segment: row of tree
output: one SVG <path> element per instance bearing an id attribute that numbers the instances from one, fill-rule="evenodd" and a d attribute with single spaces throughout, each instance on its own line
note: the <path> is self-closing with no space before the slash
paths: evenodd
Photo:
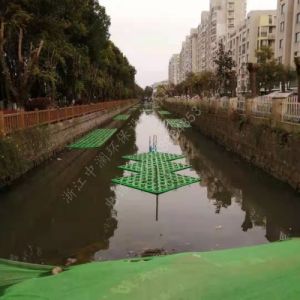
<path id="1" fill-rule="evenodd" d="M 83 102 L 98 101 L 102 99 L 118 99 L 135 97 L 136 93 L 142 91 L 135 84 L 135 70 L 122 53 L 109 39 L 109 32 L 110 20 L 104 8 L 95 0 L 0 0 L 0 99 L 24 105 L 29 98 L 50 97 L 54 99 L 63 99 L 66 104 L 76 101 Z"/>
<path id="2" fill-rule="evenodd" d="M 189 95 L 194 95 L 211 96 L 217 94 L 223 96 L 236 96 L 237 82 L 236 64 L 232 57 L 232 53 L 230 51 L 226 51 L 223 44 L 220 44 L 215 60 L 216 70 L 214 71 L 206 71 L 199 73 L 191 73 L 187 74 L 186 80 L 177 85 L 171 85 L 167 87 L 160 87 L 158 96 L 162 96 L 165 94 L 170 96 Z M 295 71 L 290 68 L 284 66 L 275 59 L 272 49 L 268 47 L 264 47 L 256 51 L 257 62 L 255 70 L 256 83 L 255 89 L 258 91 L 270 92 L 281 84 L 284 90 L 287 83 L 295 80 L 297 76 Z M 242 91 L 250 91 L 252 86 L 247 86 L 242 87 Z M 247 68 L 247 64 L 243 67 Z"/>

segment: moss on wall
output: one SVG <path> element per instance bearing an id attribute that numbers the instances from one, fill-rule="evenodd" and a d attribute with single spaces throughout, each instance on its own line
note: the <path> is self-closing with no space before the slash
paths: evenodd
<path id="1" fill-rule="evenodd" d="M 48 146 L 49 138 L 49 134 L 47 126 L 41 127 L 25 130 L 6 137 L 0 138 L 0 187 L 18 177 L 40 161 Z"/>

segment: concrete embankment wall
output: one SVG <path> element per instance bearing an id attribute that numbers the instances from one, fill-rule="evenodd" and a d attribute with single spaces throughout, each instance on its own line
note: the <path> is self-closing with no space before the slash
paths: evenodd
<path id="1" fill-rule="evenodd" d="M 16 132 L 8 136 L 0 138 L 0 187 L 6 186 L 23 175 L 31 169 L 37 166 L 65 148 L 68 144 L 89 131 L 109 121 L 114 117 L 131 107 L 134 103 L 118 108 L 112 109 L 105 112 L 97 112 L 61 122 L 43 126 L 40 126 Z"/>
<path id="2" fill-rule="evenodd" d="M 262 169 L 276 178 L 291 185 L 295 190 L 300 191 L 300 126 L 296 125 L 276 124 L 270 120 L 263 118 L 257 118 L 239 114 L 235 111 L 227 111 L 201 105 L 191 105 L 184 101 L 162 101 L 164 108 L 180 116 L 192 121 L 192 125 L 202 133 L 216 141 L 228 150 L 237 154 L 252 164 Z M 201 113 L 199 117 L 196 112 L 199 107 Z"/>

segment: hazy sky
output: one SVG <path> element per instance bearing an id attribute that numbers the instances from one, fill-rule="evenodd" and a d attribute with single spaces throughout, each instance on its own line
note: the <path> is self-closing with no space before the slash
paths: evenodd
<path id="1" fill-rule="evenodd" d="M 110 30 L 111 34 L 111 38 L 127 57 L 132 65 L 137 69 L 137 83 L 143 87 L 152 84 L 157 81 L 166 80 L 168 76 L 168 62 L 171 55 L 180 51 L 182 42 L 192 27 L 196 27 L 200 21 L 201 11 L 209 9 L 209 0 L 182 0 L 184 1 L 173 0 L 99 0 L 100 4 L 106 7 L 108 15 L 110 15 L 112 24 Z M 248 0 L 248 11 L 262 9 L 275 9 L 277 0 Z"/>

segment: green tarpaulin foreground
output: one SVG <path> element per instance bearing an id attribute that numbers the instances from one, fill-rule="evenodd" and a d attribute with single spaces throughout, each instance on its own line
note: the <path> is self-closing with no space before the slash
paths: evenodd
<path id="1" fill-rule="evenodd" d="M 300 239 L 289 241 L 248 248 L 204 253 L 189 253 L 149 259 L 132 261 L 119 261 L 87 264 L 72 268 L 56 276 L 52 276 L 29 279 L 7 288 L 1 299 L 18 299 L 27 300 L 38 299 L 89 300 L 114 299 L 119 300 L 168 299 L 172 300 L 187 299 L 203 300 L 216 299 L 228 300 L 236 299 L 241 300 L 260 299 L 267 300 L 300 299 Z M 0 280 L 6 277 L 5 273 L 1 273 Z"/>

